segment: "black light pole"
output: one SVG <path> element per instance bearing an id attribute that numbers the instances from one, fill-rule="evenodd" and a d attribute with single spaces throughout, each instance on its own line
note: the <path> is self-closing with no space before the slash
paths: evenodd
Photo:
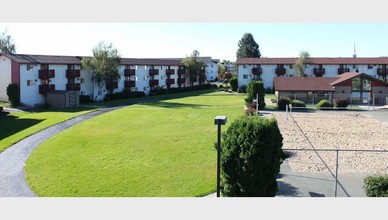
<path id="1" fill-rule="evenodd" d="M 227 121 L 227 117 L 225 116 L 216 116 L 214 123 L 218 127 L 217 144 L 217 197 L 220 197 L 220 167 L 221 157 L 220 153 L 221 149 L 221 125 L 225 125 Z"/>

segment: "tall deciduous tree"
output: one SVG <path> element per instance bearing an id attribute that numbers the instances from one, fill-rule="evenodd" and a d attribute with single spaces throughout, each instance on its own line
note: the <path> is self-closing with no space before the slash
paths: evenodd
<path id="1" fill-rule="evenodd" d="M 205 74 L 204 73 L 202 70 L 202 68 L 204 64 L 199 58 L 199 52 L 196 50 L 194 50 L 190 56 L 182 60 L 182 64 L 185 66 L 188 71 L 190 79 L 191 86 L 193 86 L 194 81 L 196 81 L 197 77 L 198 77 Z"/>
<path id="2" fill-rule="evenodd" d="M 259 50 L 259 46 L 255 41 L 253 35 L 250 33 L 245 33 L 241 39 L 238 43 L 238 47 L 239 47 L 236 53 L 237 58 L 260 58 L 261 56 L 261 54 Z"/>
<path id="3" fill-rule="evenodd" d="M 120 57 L 117 49 L 113 47 L 112 43 L 107 45 L 102 40 L 93 50 L 93 58 L 83 58 L 82 63 L 83 67 L 93 72 L 94 75 L 93 78 L 97 84 L 100 92 L 105 84 L 110 94 L 112 94 L 114 89 L 112 85 L 120 79 L 120 75 L 118 70 L 120 63 Z"/>
<path id="4" fill-rule="evenodd" d="M 7 29 L 1 33 L 0 34 L 0 52 L 10 54 L 12 54 L 16 53 L 16 48 L 12 38 L 7 32 Z"/>
<path id="5" fill-rule="evenodd" d="M 306 51 L 301 51 L 299 55 L 299 58 L 296 59 L 294 65 L 293 65 L 298 77 L 304 77 L 305 75 L 305 67 L 306 65 L 311 63 L 310 58 L 310 54 Z"/>

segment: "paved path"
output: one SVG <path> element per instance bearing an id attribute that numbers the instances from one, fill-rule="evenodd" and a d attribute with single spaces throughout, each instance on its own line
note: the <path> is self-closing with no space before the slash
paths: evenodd
<path id="1" fill-rule="evenodd" d="M 85 114 L 50 127 L 34 134 L 24 139 L 8 148 L 0 154 L 0 197 L 35 197 L 35 194 L 31 191 L 24 178 L 25 174 L 24 171 L 25 161 L 34 149 L 47 139 L 64 130 L 78 123 L 104 113 L 124 107 L 122 106 L 119 107 L 105 108 L 100 110 Z"/>

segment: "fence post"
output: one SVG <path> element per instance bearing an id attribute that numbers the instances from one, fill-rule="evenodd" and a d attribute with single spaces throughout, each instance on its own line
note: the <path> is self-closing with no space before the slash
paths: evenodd
<path id="1" fill-rule="evenodd" d="M 337 197 L 337 192 L 338 178 L 338 154 L 339 150 L 336 150 L 336 167 L 335 182 L 336 180 L 335 187 L 335 197 Z"/>
<path id="2" fill-rule="evenodd" d="M 373 105 L 372 110 L 375 110 L 375 95 L 377 94 L 373 93 L 373 102 L 372 100 Z"/>

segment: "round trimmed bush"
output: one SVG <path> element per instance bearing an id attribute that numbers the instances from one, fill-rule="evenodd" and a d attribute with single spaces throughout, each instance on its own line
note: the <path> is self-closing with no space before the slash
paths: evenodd
<path id="1" fill-rule="evenodd" d="M 335 99 L 334 102 L 336 108 L 344 108 L 348 107 L 349 103 L 350 102 L 346 99 L 342 98 L 338 99 Z"/>
<path id="2" fill-rule="evenodd" d="M 306 106 L 305 102 L 298 100 L 294 100 L 291 102 L 291 106 L 294 107 L 305 108 Z"/>
<path id="3" fill-rule="evenodd" d="M 388 175 L 380 175 L 374 174 L 376 175 L 367 176 L 364 180 L 364 188 L 365 192 L 368 197 L 388 197 Z"/>
<path id="4" fill-rule="evenodd" d="M 277 106 L 278 109 L 281 110 L 286 110 L 286 106 L 290 106 L 288 105 L 291 103 L 291 99 L 290 98 L 281 96 L 278 101 Z"/>
<path id="5" fill-rule="evenodd" d="M 231 197 L 274 197 L 278 189 L 276 178 L 280 171 L 280 166 L 282 162 L 282 144 L 283 138 L 278 127 L 277 122 L 275 118 L 265 118 L 255 115 L 253 116 L 244 116 L 235 120 L 223 135 L 223 140 L 221 148 L 221 192 L 222 196 Z"/>
<path id="6" fill-rule="evenodd" d="M 329 110 L 333 108 L 333 104 L 331 103 L 329 102 L 331 101 L 326 100 L 322 100 L 318 102 L 316 106 L 319 110 Z"/>

